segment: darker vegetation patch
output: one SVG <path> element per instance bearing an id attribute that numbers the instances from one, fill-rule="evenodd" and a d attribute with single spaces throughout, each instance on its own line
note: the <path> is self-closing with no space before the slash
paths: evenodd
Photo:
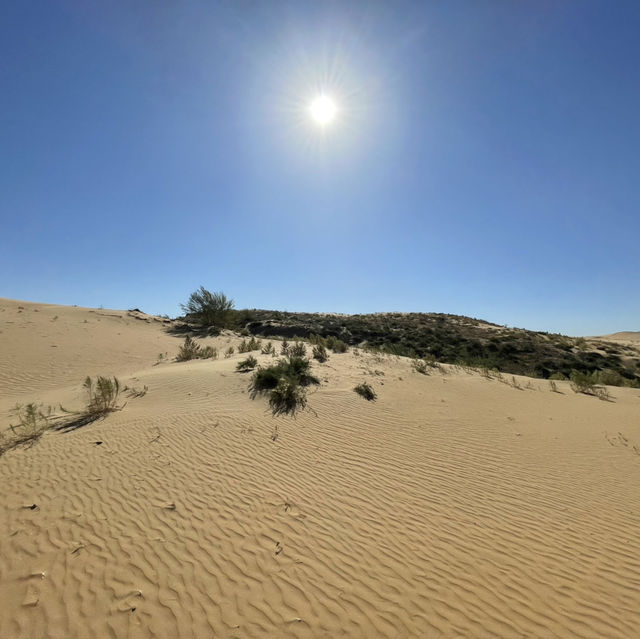
<path id="1" fill-rule="evenodd" d="M 260 310 L 232 311 L 236 325 L 257 336 L 278 337 L 288 340 L 303 339 L 336 352 L 343 352 L 350 346 L 357 346 L 380 353 L 418 358 L 431 358 L 435 361 L 497 370 L 506 373 L 549 379 L 556 374 L 568 379 L 574 370 L 584 373 L 606 372 L 608 385 L 640 386 L 640 354 L 638 350 L 614 343 L 506 327 L 467 317 L 432 313 L 387 313 L 364 315 L 351 315 L 300 313 Z M 291 348 L 286 340 L 283 344 L 283 355 Z"/>
<path id="2" fill-rule="evenodd" d="M 363 382 L 355 387 L 354 390 L 360 396 L 369 401 L 374 401 L 377 397 L 375 392 L 371 385 L 366 382 Z"/>
<path id="3" fill-rule="evenodd" d="M 293 414 L 305 408 L 307 403 L 306 394 L 306 387 L 313 384 L 319 384 L 319 379 L 311 373 L 311 363 L 307 358 L 294 355 L 289 355 L 282 358 L 276 363 L 267 367 L 261 367 L 255 372 L 250 386 L 252 395 L 267 393 L 269 397 L 269 404 L 274 415 L 281 414 Z"/>

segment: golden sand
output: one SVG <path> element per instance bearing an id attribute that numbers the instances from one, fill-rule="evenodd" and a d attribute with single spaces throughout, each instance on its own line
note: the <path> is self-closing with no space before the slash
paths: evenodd
<path id="1" fill-rule="evenodd" d="M 546 381 L 516 377 L 518 387 L 450 367 L 425 377 L 413 371 L 408 360 L 350 352 L 313 366 L 323 383 L 309 394 L 309 410 L 296 417 L 272 417 L 263 398 L 250 399 L 247 376 L 234 371 L 241 356 L 183 363 L 157 361 L 160 352 L 175 356 L 181 340 L 166 333 L 162 320 L 138 313 L 66 307 L 0 300 L 0 427 L 8 428 L 12 405 L 33 400 L 74 410 L 82 405 L 82 381 L 86 375 L 117 375 L 124 385 L 149 388 L 145 397 L 127 399 L 123 410 L 69 433 L 49 432 L 31 448 L 12 450 L 0 458 L 0 478 L 5 492 L 0 508 L 0 638 L 307 637 L 631 638 L 640 632 L 640 390 L 611 388 L 612 402 L 573 393 L 563 381 L 554 394 Z M 376 389 L 378 400 L 368 403 L 351 390 L 364 379 Z M 239 338 L 225 335 L 202 341 L 223 351 Z"/>

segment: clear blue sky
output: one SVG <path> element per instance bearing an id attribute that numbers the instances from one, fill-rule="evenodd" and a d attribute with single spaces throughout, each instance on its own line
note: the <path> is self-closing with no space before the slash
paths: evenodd
<path id="1" fill-rule="evenodd" d="M 640 328 L 640 1 L 470 0 L 402 2 L 154 1 L 21 0 L 0 5 L 0 296 L 35 301 L 142 310 L 173 315 L 200 284 L 234 298 L 238 307 L 337 312 L 427 311 L 457 313 L 528 328 L 584 335 Z M 309 116 L 308 105 L 320 92 L 332 96 L 338 108 L 336 119 L 322 129 Z"/>

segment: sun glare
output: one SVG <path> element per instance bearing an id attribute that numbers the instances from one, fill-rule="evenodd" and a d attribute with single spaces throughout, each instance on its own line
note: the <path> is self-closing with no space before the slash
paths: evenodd
<path id="1" fill-rule="evenodd" d="M 324 95 L 323 95 L 316 98 L 310 105 L 310 112 L 312 117 L 316 123 L 322 126 L 326 125 L 333 120 L 338 109 L 332 99 Z"/>

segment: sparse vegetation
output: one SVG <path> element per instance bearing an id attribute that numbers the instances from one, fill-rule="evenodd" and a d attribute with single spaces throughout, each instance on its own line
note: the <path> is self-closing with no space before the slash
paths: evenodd
<path id="1" fill-rule="evenodd" d="M 221 292 L 217 292 L 211 293 L 202 286 L 199 289 L 191 294 L 186 304 L 181 305 L 182 308 L 186 315 L 187 319 L 205 327 L 213 326 L 218 329 L 229 328 L 233 325 L 233 314 L 234 304 L 233 300 L 227 298 L 225 294 Z"/>
<path id="2" fill-rule="evenodd" d="M 236 370 L 239 372 L 247 372 L 254 369 L 258 364 L 257 360 L 252 354 L 250 356 L 243 360 L 239 362 L 236 366 Z"/>
<path id="3" fill-rule="evenodd" d="M 90 376 L 86 376 L 83 387 L 87 393 L 87 401 L 86 410 L 87 414 L 94 416 L 102 416 L 117 409 L 116 403 L 120 392 L 120 385 L 119 381 L 116 377 L 110 378 L 108 377 L 98 376 L 94 382 Z"/>
<path id="4" fill-rule="evenodd" d="M 355 392 L 365 399 L 369 401 L 376 400 L 377 396 L 374 390 L 371 385 L 366 382 L 362 382 L 361 384 L 357 385 L 354 389 Z"/>
<path id="5" fill-rule="evenodd" d="M 306 391 L 303 387 L 297 384 L 291 379 L 283 377 L 279 380 L 277 385 L 274 389 L 270 391 L 269 400 L 269 404 L 274 415 L 283 414 L 289 414 L 294 415 L 297 411 L 305 409 L 307 404 Z"/>
<path id="6" fill-rule="evenodd" d="M 428 355 L 421 359 L 414 358 L 412 362 L 412 367 L 415 372 L 425 375 L 427 375 L 430 373 L 430 369 L 438 368 L 439 366 L 433 357 Z"/>
<path id="7" fill-rule="evenodd" d="M 228 358 L 232 356 L 235 352 L 235 350 L 233 346 L 229 346 L 227 350 L 225 352 L 225 358 Z"/>
<path id="8" fill-rule="evenodd" d="M 274 347 L 271 341 L 270 341 L 262 348 L 261 353 L 267 355 L 272 355 L 276 352 L 275 351 Z"/>
<path id="9" fill-rule="evenodd" d="M 304 343 L 305 342 L 297 341 L 289 348 L 289 355 L 296 357 L 306 357 L 306 347 Z"/>
<path id="10" fill-rule="evenodd" d="M 138 398 L 142 397 L 146 395 L 148 391 L 148 386 L 144 385 L 142 389 L 135 387 L 130 387 L 126 386 L 123 388 L 123 392 L 126 392 L 129 398 Z"/>
<path id="11" fill-rule="evenodd" d="M 261 340 L 256 340 L 253 336 L 249 340 L 243 339 L 238 346 L 238 353 L 244 353 L 253 351 L 260 350 L 262 344 Z"/>
<path id="12" fill-rule="evenodd" d="M 252 394 L 269 393 L 269 403 L 274 415 L 286 413 L 291 414 L 306 407 L 306 387 L 313 384 L 319 384 L 319 379 L 311 373 L 311 362 L 306 358 L 298 356 L 290 355 L 281 359 L 275 364 L 268 367 L 260 368 L 255 372 L 250 386 Z"/>
<path id="13" fill-rule="evenodd" d="M 322 344 L 318 344 L 313 347 L 312 351 L 312 355 L 314 359 L 321 363 L 323 363 L 327 361 L 329 357 L 326 347 Z"/>
<path id="14" fill-rule="evenodd" d="M 570 376 L 572 369 L 591 374 L 596 371 L 613 371 L 619 375 L 609 379 L 617 385 L 633 386 L 640 383 L 640 353 L 637 349 L 603 341 L 586 339 L 506 327 L 467 317 L 433 313 L 383 313 L 368 315 L 342 315 L 280 312 L 254 309 L 245 313 L 246 326 L 252 335 L 279 336 L 289 340 L 299 336 L 315 345 L 322 343 L 327 349 L 342 352 L 348 345 L 357 346 L 371 353 L 419 358 L 432 357 L 440 362 L 486 369 L 512 375 L 521 375 L 549 379 L 556 375 Z"/>
<path id="15" fill-rule="evenodd" d="M 22 437 L 28 440 L 32 438 L 38 437 L 48 428 L 50 419 L 53 411 L 51 406 L 44 407 L 43 405 L 32 402 L 24 405 L 18 404 L 13 411 L 18 420 L 18 425 L 10 424 L 11 431 L 19 437 Z"/>
<path id="16" fill-rule="evenodd" d="M 288 355 L 289 351 L 289 344 L 287 340 L 286 339 L 282 341 L 281 348 L 281 355 L 285 356 Z"/>
<path id="17" fill-rule="evenodd" d="M 195 359 L 206 359 L 211 358 L 216 359 L 218 356 L 218 349 L 211 346 L 207 346 L 203 347 L 199 344 L 192 337 L 187 336 L 177 355 L 176 360 L 180 362 Z"/>
<path id="18" fill-rule="evenodd" d="M 612 397 L 606 387 L 598 384 L 598 374 L 591 374 L 591 375 L 577 371 L 573 371 L 570 380 L 570 386 L 575 393 L 580 393 L 594 396 L 606 401 L 610 401 Z"/>

